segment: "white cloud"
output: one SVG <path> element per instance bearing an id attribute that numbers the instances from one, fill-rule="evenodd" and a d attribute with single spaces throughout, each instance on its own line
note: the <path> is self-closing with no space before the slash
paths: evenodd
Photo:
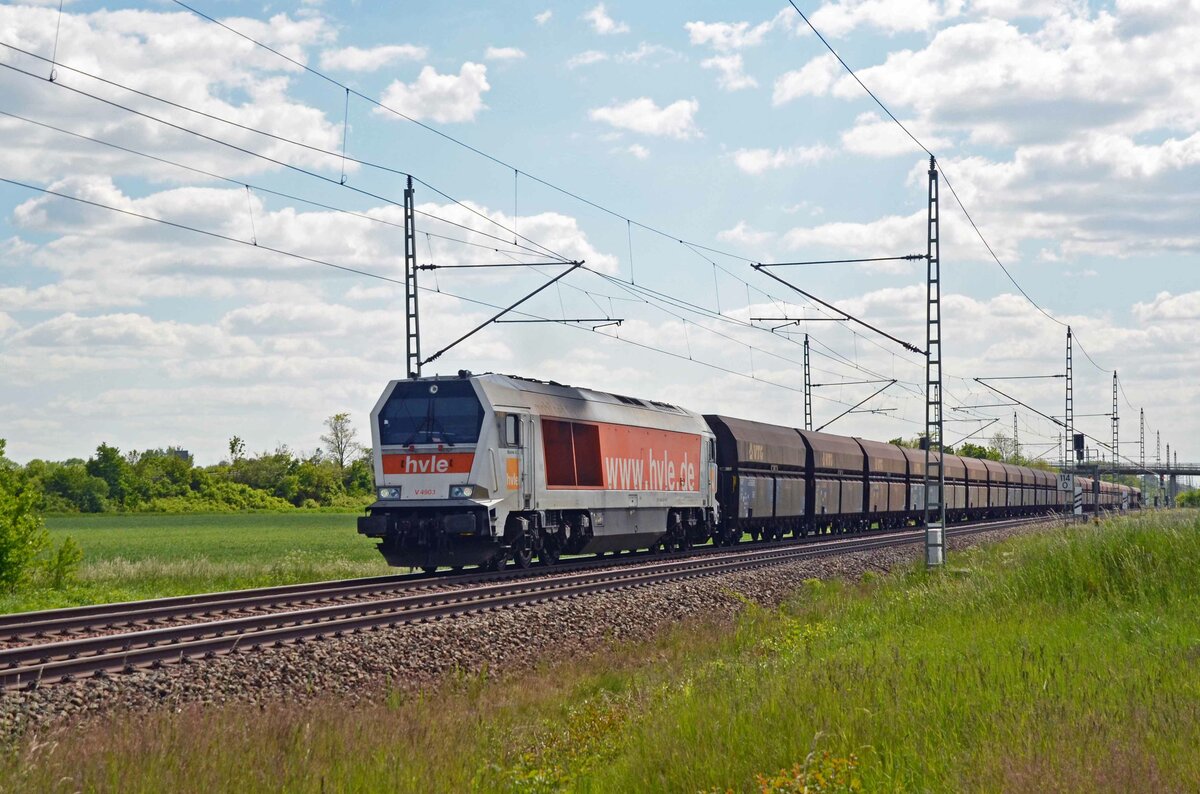
<path id="1" fill-rule="evenodd" d="M 490 60 L 518 60 L 526 57 L 526 53 L 521 49 L 514 47 L 495 47 L 489 46 L 485 53 L 485 59 Z"/>
<path id="2" fill-rule="evenodd" d="M 736 166 L 745 173 L 756 174 L 791 166 L 812 164 L 829 158 L 834 153 L 827 146 L 819 145 L 771 149 L 760 148 L 754 149 L 738 149 L 732 155 Z"/>
<path id="3" fill-rule="evenodd" d="M 577 54 L 568 59 L 567 66 L 572 69 L 605 61 L 609 59 L 609 55 L 603 52 L 594 50 L 589 50 Z"/>
<path id="4" fill-rule="evenodd" d="M 715 56 L 701 62 L 702 68 L 719 70 L 718 86 L 727 91 L 735 91 L 757 86 L 757 81 L 745 73 L 741 54 L 732 54 L 734 55 Z"/>
<path id="5" fill-rule="evenodd" d="M 726 241 L 744 244 L 753 247 L 761 246 L 773 238 L 773 233 L 752 228 L 744 220 L 740 220 L 733 228 L 720 231 L 717 235 L 718 239 Z"/>
<path id="6" fill-rule="evenodd" d="M 583 18 L 591 24 L 594 31 L 599 34 L 604 35 L 627 33 L 630 29 L 626 23 L 616 21 L 608 14 L 604 3 L 599 3 L 585 14 Z"/>
<path id="7" fill-rule="evenodd" d="M 837 79 L 843 75 L 843 69 L 832 54 L 825 54 L 812 59 L 802 69 L 787 72 L 777 78 L 774 85 L 772 101 L 776 107 L 805 96 L 822 96 L 830 90 Z"/>
<path id="8" fill-rule="evenodd" d="M 617 62 L 640 63 L 657 57 L 661 60 L 679 60 L 683 55 L 663 45 L 651 44 L 642 41 L 636 49 L 619 53 L 614 57 Z"/>
<path id="9" fill-rule="evenodd" d="M 873 112 L 858 115 L 852 128 L 844 132 L 841 137 L 843 148 L 849 152 L 879 157 L 887 157 L 905 154 L 918 154 L 923 151 L 892 119 L 885 119 Z M 904 125 L 929 148 L 940 153 L 952 147 L 952 140 L 934 135 L 922 121 L 904 120 Z"/>
<path id="10" fill-rule="evenodd" d="M 328 70 L 363 71 L 374 71 L 399 61 L 423 61 L 428 55 L 427 47 L 405 44 L 403 45 L 387 45 L 365 49 L 353 46 L 334 50 L 327 50 L 321 53 L 320 60 L 321 68 Z"/>
<path id="11" fill-rule="evenodd" d="M 650 155 L 650 151 L 645 147 L 639 144 L 632 144 L 627 149 L 627 151 L 636 158 L 640 160 L 646 160 Z"/>
<path id="12" fill-rule="evenodd" d="M 533 17 L 537 25 L 543 26 L 553 17 L 553 11 L 550 9 L 546 9 Z"/>
<path id="13" fill-rule="evenodd" d="M 848 34 L 861 25 L 866 25 L 891 33 L 927 31 L 949 18 L 957 17 L 964 5 L 963 0 L 949 0 L 941 4 L 934 0 L 838 0 L 824 4 L 809 16 L 815 27 L 828 37 L 839 37 Z"/>
<path id="14" fill-rule="evenodd" d="M 733 23 L 716 22 L 712 23 L 697 21 L 684 23 L 692 45 L 707 45 L 720 52 L 730 52 L 761 44 L 767 34 L 776 28 L 791 29 L 794 18 L 794 10 L 789 7 L 782 9 L 773 19 L 754 25 L 745 21 Z"/>
<path id="15" fill-rule="evenodd" d="M 589 113 L 590 119 L 607 123 L 615 127 L 645 134 L 684 140 L 701 136 L 693 118 L 700 107 L 697 100 L 679 100 L 661 108 L 651 99 L 642 97 L 624 103 L 593 109 Z"/>
<path id="16" fill-rule="evenodd" d="M 396 80 L 384 90 L 381 103 L 419 120 L 428 119 L 442 123 L 473 121 L 479 112 L 486 108 L 481 95 L 490 89 L 486 74 L 487 66 L 466 61 L 462 66 L 458 75 L 440 74 L 431 66 L 424 67 L 415 82 L 408 84 Z M 376 113 L 391 115 L 380 109 L 376 109 Z"/>
<path id="17" fill-rule="evenodd" d="M 1147 323 L 1161 322 L 1166 323 L 1189 320 L 1200 320 L 1200 290 L 1176 295 L 1166 291 L 1158 293 L 1150 303 L 1139 302 L 1134 305 L 1133 310 L 1134 315 L 1140 322 Z"/>

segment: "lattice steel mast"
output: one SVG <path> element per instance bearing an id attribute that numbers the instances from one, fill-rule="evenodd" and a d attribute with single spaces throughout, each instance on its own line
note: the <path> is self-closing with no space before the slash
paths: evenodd
<path id="1" fill-rule="evenodd" d="M 419 322 L 419 307 L 416 254 L 413 180 L 409 175 L 404 193 L 405 281 L 406 347 L 406 371 L 409 378 L 420 378 L 421 362 Z"/>
<path id="2" fill-rule="evenodd" d="M 940 243 L 939 184 L 935 158 L 930 156 L 928 198 L 927 283 L 926 395 L 925 476 L 924 484 L 925 554 L 927 567 L 939 566 L 944 563 L 944 536 L 945 522 L 943 446 L 941 315 L 940 294 Z"/>
<path id="3" fill-rule="evenodd" d="M 1118 374 L 1114 369 L 1113 378 L 1113 393 L 1112 428 L 1112 449 L 1113 481 L 1116 482 L 1116 469 L 1119 464 L 1119 437 Z"/>
<path id="4" fill-rule="evenodd" d="M 1074 454 L 1073 395 L 1073 370 L 1072 331 L 1068 325 L 1066 338 L 1065 391 L 1065 406 L 1064 417 L 1066 437 L 1066 446 L 1064 458 L 1064 466 L 1073 466 L 1075 461 Z"/>
<path id="5" fill-rule="evenodd" d="M 1145 460 L 1145 432 L 1144 409 L 1139 409 L 1140 421 L 1139 455 L 1139 464 L 1144 471 L 1146 465 Z"/>
<path id="6" fill-rule="evenodd" d="M 1018 463 L 1020 459 L 1020 448 L 1018 430 L 1018 414 L 1014 409 L 1013 416 L 1013 449 L 1014 463 Z"/>
<path id="7" fill-rule="evenodd" d="M 806 431 L 812 431 L 812 391 L 810 367 L 809 340 L 809 335 L 805 333 L 803 347 L 803 365 L 804 387 L 804 427 Z"/>

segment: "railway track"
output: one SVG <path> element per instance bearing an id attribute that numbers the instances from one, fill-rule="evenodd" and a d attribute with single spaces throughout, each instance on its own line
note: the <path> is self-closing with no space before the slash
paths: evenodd
<path id="1" fill-rule="evenodd" d="M 752 546 L 698 550 L 667 558 L 648 555 L 630 556 L 636 563 L 613 567 L 614 559 L 581 560 L 552 568 L 525 570 L 434 577 L 400 575 L 200 595 L 0 617 L 0 635 L 23 644 L 0 650 L 0 684 L 5 688 L 27 688 L 213 656 L 479 612 L 762 567 L 790 561 L 917 543 L 924 537 L 922 528 L 866 535 L 828 536 Z M 948 529 L 952 537 L 1043 521 L 1039 518 L 989 522 Z M 26 642 L 55 634 L 93 634 L 55 641 Z M 175 625 L 155 626 L 156 622 L 186 620 Z M 134 629 L 111 632 L 120 626 Z"/>

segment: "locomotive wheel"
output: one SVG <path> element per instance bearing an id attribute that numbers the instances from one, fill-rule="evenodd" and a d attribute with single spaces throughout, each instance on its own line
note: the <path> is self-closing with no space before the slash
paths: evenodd
<path id="1" fill-rule="evenodd" d="M 430 565 L 422 566 L 421 569 L 426 575 L 431 575 L 437 571 L 438 566 Z"/>
<path id="2" fill-rule="evenodd" d="M 526 569 L 531 566 L 533 558 L 533 551 L 530 539 L 527 534 L 523 534 L 515 539 L 511 551 L 512 557 L 514 562 L 518 568 Z"/>
<path id="3" fill-rule="evenodd" d="M 544 541 L 542 549 L 538 553 L 538 560 L 543 565 L 552 565 L 557 564 L 561 556 L 561 552 L 560 548 L 548 539 Z"/>

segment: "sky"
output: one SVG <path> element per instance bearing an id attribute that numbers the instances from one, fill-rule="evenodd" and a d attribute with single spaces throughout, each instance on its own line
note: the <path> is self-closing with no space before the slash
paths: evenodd
<path id="1" fill-rule="evenodd" d="M 803 335 L 810 337 L 814 426 L 882 440 L 924 430 L 924 357 L 828 311 L 751 264 L 925 254 L 929 149 L 939 167 L 947 444 L 1013 433 L 1014 406 L 975 377 L 1020 401 L 1015 422 L 1024 454 L 1057 461 L 1061 415 L 1065 388 L 1064 372 L 1066 325 L 1073 327 L 1076 423 L 1096 449 L 1111 438 L 1113 370 L 1119 373 L 1120 454 L 1139 458 L 1139 410 L 1145 412 L 1147 462 L 1155 461 L 1156 432 L 1183 461 L 1200 459 L 1197 253 L 1200 249 L 1200 1 L 1071 2 L 879 0 L 797 2 L 827 41 L 911 134 L 892 121 L 785 2 L 634 2 L 364 3 L 116 2 L 47 1 L 0 4 L 0 216 L 0 433 L 13 460 L 85 458 L 103 441 L 123 449 L 186 447 L 200 464 L 220 461 L 235 434 L 252 450 L 317 450 L 324 418 L 348 411 L 366 440 L 368 414 L 388 380 L 405 376 L 403 189 L 413 175 L 418 262 L 443 266 L 420 272 L 421 348 L 426 358 L 581 259 L 585 263 L 505 317 L 543 322 L 493 323 L 423 366 L 423 374 L 495 371 L 552 380 L 791 426 L 803 425 Z M 780 267 L 769 272 L 905 342 L 924 348 L 925 262 L 898 260 Z M 899 381 L 852 413 L 836 418 L 892 379 Z"/>

